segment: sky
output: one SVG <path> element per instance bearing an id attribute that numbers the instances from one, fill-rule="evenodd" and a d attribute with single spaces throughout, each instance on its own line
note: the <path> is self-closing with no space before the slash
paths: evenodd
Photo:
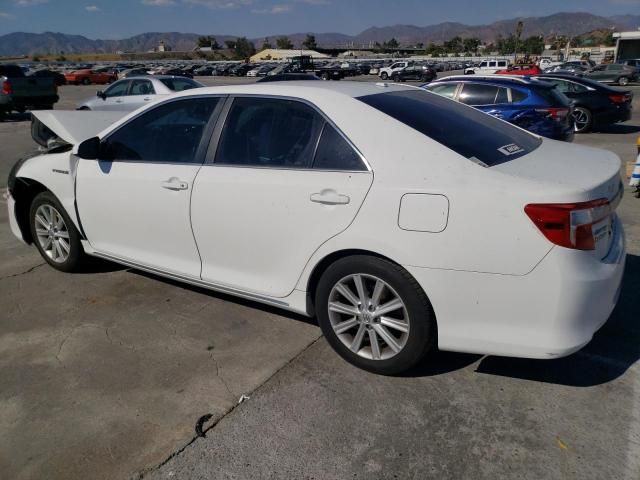
<path id="1" fill-rule="evenodd" d="M 579 11 L 608 16 L 628 13 L 640 15 L 640 0 L 349 0 L 76 0 L 0 0 L 0 34 L 21 31 L 34 33 L 49 31 L 83 35 L 90 38 L 119 39 L 150 31 L 242 35 L 254 38 L 282 33 L 315 32 L 334 32 L 356 34 L 372 26 L 385 26 L 395 24 L 427 25 L 448 21 L 472 24 L 485 24 L 498 20 L 526 16 L 542 16 L 563 11 Z"/>

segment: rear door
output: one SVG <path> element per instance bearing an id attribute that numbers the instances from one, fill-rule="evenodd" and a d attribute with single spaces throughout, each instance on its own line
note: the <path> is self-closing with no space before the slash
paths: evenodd
<path id="1" fill-rule="evenodd" d="M 126 110 L 134 110 L 157 99 L 158 97 L 151 81 L 146 79 L 133 79 L 127 95 L 123 99 L 124 103 L 123 105 Z"/>
<path id="2" fill-rule="evenodd" d="M 191 215 L 194 234 L 202 260 L 202 279 L 217 284 L 269 296 L 284 297 L 292 292 L 308 260 L 320 245 L 347 228 L 353 220 L 372 182 L 373 175 L 357 151 L 345 138 L 318 110 L 303 102 L 280 98 L 238 97 L 232 100 L 224 126 L 213 138 L 220 137 L 214 157 L 212 144 L 209 158 L 196 177 L 191 204 Z"/>

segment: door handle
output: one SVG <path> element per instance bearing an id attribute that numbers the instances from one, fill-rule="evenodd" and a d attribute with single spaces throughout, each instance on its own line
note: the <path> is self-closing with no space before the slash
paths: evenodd
<path id="1" fill-rule="evenodd" d="M 310 199 L 313 202 L 322 204 L 327 205 L 346 205 L 351 201 L 349 196 L 337 193 L 335 190 L 329 189 L 324 189 L 318 193 L 311 194 Z"/>
<path id="2" fill-rule="evenodd" d="M 142 99 L 145 101 L 148 101 L 152 99 L 150 97 L 146 97 Z"/>
<path id="3" fill-rule="evenodd" d="M 173 177 L 168 180 L 161 183 L 162 188 L 175 191 L 184 190 L 188 190 L 188 183 L 181 180 L 176 177 Z"/>

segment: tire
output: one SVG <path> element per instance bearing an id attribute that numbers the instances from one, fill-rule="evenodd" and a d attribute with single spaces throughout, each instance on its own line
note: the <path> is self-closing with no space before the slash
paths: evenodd
<path id="1" fill-rule="evenodd" d="M 327 81 L 331 80 L 330 79 L 330 77 L 329 73 L 325 72 L 321 75 L 322 80 Z"/>
<path id="2" fill-rule="evenodd" d="M 86 257 L 80 241 L 80 235 L 67 213 L 54 195 L 47 191 L 37 195 L 31 204 L 29 218 L 33 241 L 44 260 L 55 269 L 65 272 L 79 272 L 86 262 Z"/>
<path id="3" fill-rule="evenodd" d="M 386 72 L 382 72 L 380 76 L 381 79 L 384 80 L 388 80 L 389 77 L 387 73 Z"/>
<path id="4" fill-rule="evenodd" d="M 387 260 L 371 256 L 357 255 L 343 258 L 330 265 L 321 277 L 315 292 L 315 305 L 319 324 L 328 342 L 339 355 L 357 367 L 382 375 L 394 375 L 402 372 L 413 366 L 437 345 L 437 330 L 433 310 L 427 296 L 413 277 L 403 268 Z M 400 306 L 380 314 L 375 311 L 400 300 Z M 365 302 L 361 301 L 357 286 L 358 277 L 363 287 Z M 375 297 L 376 287 L 381 281 L 383 286 L 376 302 Z M 370 307 L 363 310 L 360 306 L 366 302 Z M 347 310 L 335 310 L 345 306 Z M 392 337 L 388 343 L 384 337 Z M 347 290 L 347 295 L 342 294 Z M 334 305 L 331 309 L 330 302 Z"/>
<path id="5" fill-rule="evenodd" d="M 82 80 L 82 84 L 85 85 L 90 85 L 91 83 L 91 82 L 89 78 L 85 78 Z"/>
<path id="6" fill-rule="evenodd" d="M 627 77 L 620 77 L 618 80 L 618 85 L 623 86 L 627 86 L 629 83 L 629 78 Z"/>
<path id="7" fill-rule="evenodd" d="M 574 131 L 577 133 L 585 133 L 590 131 L 592 127 L 593 123 L 593 116 L 591 111 L 585 107 L 581 106 L 576 106 L 573 113 L 574 121 Z"/>

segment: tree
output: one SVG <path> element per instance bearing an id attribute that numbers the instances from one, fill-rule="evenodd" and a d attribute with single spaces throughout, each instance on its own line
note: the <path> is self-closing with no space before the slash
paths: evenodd
<path id="1" fill-rule="evenodd" d="M 289 38 L 285 36 L 281 36 L 283 37 L 278 37 L 276 40 L 276 45 L 278 49 L 293 49 L 293 45 Z"/>
<path id="2" fill-rule="evenodd" d="M 270 43 L 268 38 L 265 38 L 262 45 L 261 50 L 271 49 L 273 48 L 271 43 Z"/>
<path id="3" fill-rule="evenodd" d="M 226 40 L 224 43 L 228 49 L 235 50 L 236 46 L 236 40 Z"/>
<path id="4" fill-rule="evenodd" d="M 220 46 L 215 37 L 209 37 L 211 40 L 211 47 L 213 50 L 217 50 L 220 49 Z"/>
<path id="5" fill-rule="evenodd" d="M 306 49 L 311 50 L 315 50 L 317 47 L 315 36 L 311 34 L 307 34 L 305 39 L 302 44 Z"/>
<path id="6" fill-rule="evenodd" d="M 477 53 L 478 48 L 481 43 L 481 41 L 477 38 L 471 37 L 473 38 L 465 38 L 462 43 L 464 52 L 473 53 Z"/>
<path id="7" fill-rule="evenodd" d="M 235 51 L 235 56 L 240 59 L 245 59 L 250 57 L 256 53 L 255 47 L 253 43 L 249 41 L 246 37 L 241 37 L 236 40 Z"/>
<path id="8" fill-rule="evenodd" d="M 199 36 L 197 40 L 197 46 L 200 47 L 211 47 L 211 37 L 207 36 Z"/>
<path id="9" fill-rule="evenodd" d="M 383 47 L 389 49 L 396 49 L 400 46 L 399 45 L 398 41 L 394 38 L 393 38 L 388 41 L 389 42 L 384 42 Z"/>

